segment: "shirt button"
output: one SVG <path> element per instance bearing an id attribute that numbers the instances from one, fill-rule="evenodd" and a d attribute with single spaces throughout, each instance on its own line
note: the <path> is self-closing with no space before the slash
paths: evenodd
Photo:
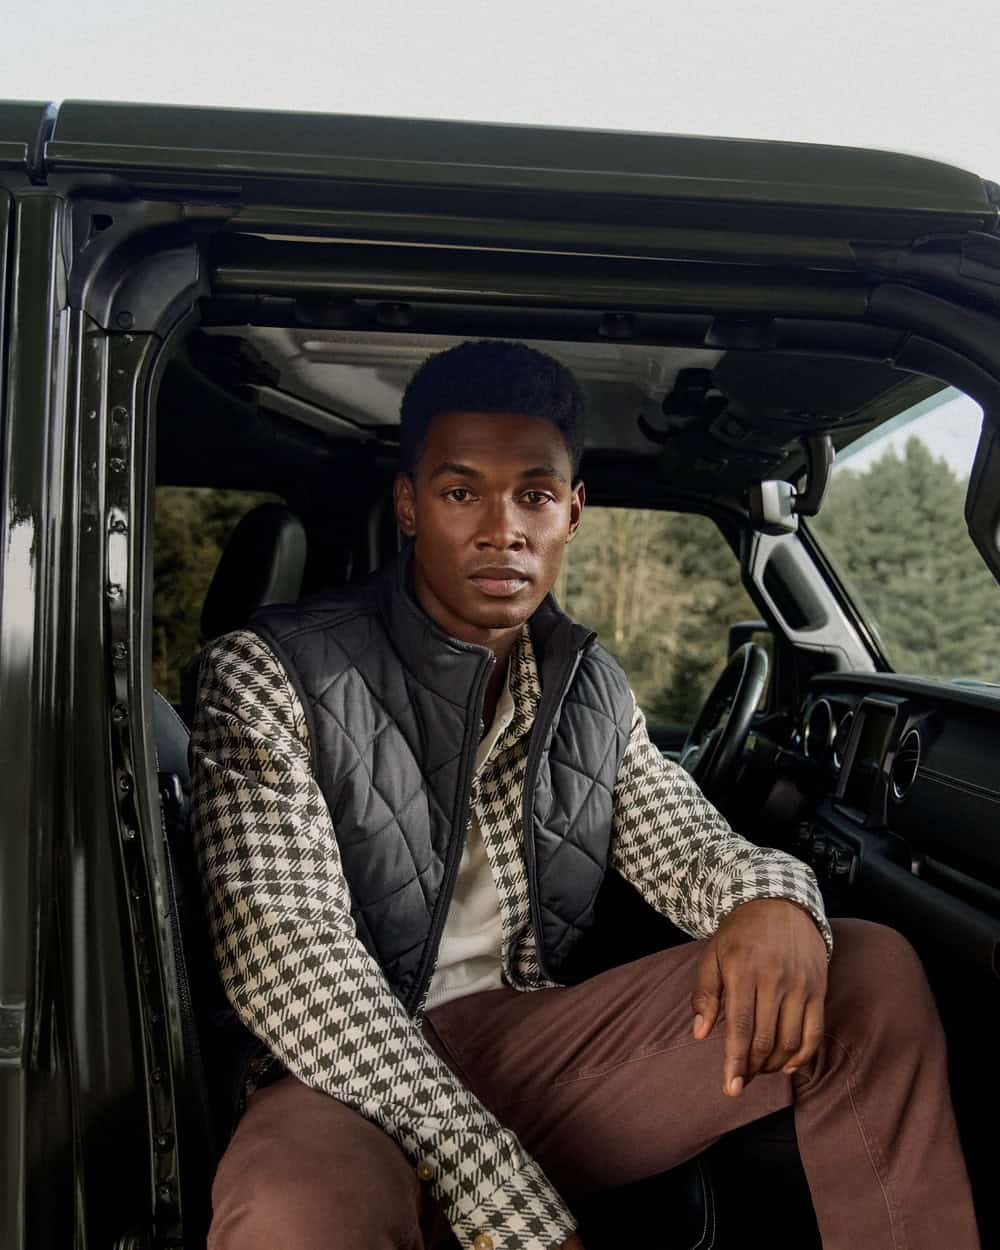
<path id="1" fill-rule="evenodd" d="M 416 1170 L 418 1177 L 421 1181 L 428 1181 L 433 1178 L 434 1172 L 433 1167 L 428 1161 L 424 1160 L 418 1164 Z"/>
<path id="2" fill-rule="evenodd" d="M 479 1235 L 474 1239 L 473 1246 L 473 1250 L 494 1250 L 494 1242 L 492 1238 L 489 1234 L 484 1233 Z"/>

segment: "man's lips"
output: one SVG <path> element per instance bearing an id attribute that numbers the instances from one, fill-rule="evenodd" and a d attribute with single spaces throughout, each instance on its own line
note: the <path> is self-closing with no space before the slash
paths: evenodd
<path id="1" fill-rule="evenodd" d="M 509 567 L 499 566 L 479 569 L 470 575 L 470 579 L 482 593 L 495 597 L 508 597 L 517 593 L 527 585 L 529 579 L 523 571 Z"/>

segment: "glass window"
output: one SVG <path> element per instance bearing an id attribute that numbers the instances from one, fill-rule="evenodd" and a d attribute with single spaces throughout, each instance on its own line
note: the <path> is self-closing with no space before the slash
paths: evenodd
<path id="1" fill-rule="evenodd" d="M 283 502 L 275 495 L 258 492 L 163 486 L 156 488 L 154 547 L 153 659 L 154 686 L 174 705 L 180 702 L 180 670 L 201 649 L 200 616 L 208 588 L 228 536 L 240 519 L 257 505 L 269 501 Z"/>
<path id="2" fill-rule="evenodd" d="M 714 522 L 705 516 L 653 510 L 586 507 L 580 531 L 569 546 L 555 594 L 572 617 L 597 630 L 602 644 L 616 656 L 626 670 L 641 707 L 652 723 L 690 725 L 727 660 L 728 626 L 760 615 L 741 585 L 739 563 Z"/>
<path id="3" fill-rule="evenodd" d="M 965 495 L 982 424 L 981 407 L 950 387 L 881 426 L 839 453 L 828 494 L 811 527 L 880 642 L 887 659 L 897 672 L 943 679 L 1000 682 L 1000 588 L 971 542 L 964 518 Z"/>

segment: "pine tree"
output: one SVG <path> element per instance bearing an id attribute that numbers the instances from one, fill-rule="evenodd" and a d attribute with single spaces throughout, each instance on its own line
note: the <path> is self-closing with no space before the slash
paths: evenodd
<path id="1" fill-rule="evenodd" d="M 924 443 L 915 436 L 909 439 L 901 456 L 890 450 L 863 472 L 845 469 L 837 474 L 814 528 L 849 587 L 859 594 L 876 626 L 890 662 L 897 671 L 949 679 L 959 677 L 1000 681 L 1000 589 L 973 546 L 964 522 L 964 499 L 968 484 L 958 478 L 945 459 L 936 459 Z"/>

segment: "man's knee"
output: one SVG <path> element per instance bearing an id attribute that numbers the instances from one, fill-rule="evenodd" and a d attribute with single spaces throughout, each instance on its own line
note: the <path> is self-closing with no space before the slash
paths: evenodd
<path id="1" fill-rule="evenodd" d="M 850 1023 L 850 1018 L 878 1021 L 885 1028 L 904 1026 L 912 1031 L 923 1017 L 929 1025 L 937 1023 L 936 1010 L 921 961 L 909 941 L 895 929 L 876 923 L 854 919 L 833 920 L 834 950 L 829 973 L 828 1018 L 831 1010 L 842 1017 L 840 1024 Z"/>
<path id="2" fill-rule="evenodd" d="M 213 1219 L 208 1242 L 209 1250 L 349 1250 L 387 1250 L 420 1245 L 421 1192 L 414 1171 L 396 1144 L 373 1124 L 324 1096 L 275 1086 L 255 1096 L 221 1162 L 213 1186 Z M 273 1090 L 277 1092 L 271 1105 L 254 1104 Z"/>

